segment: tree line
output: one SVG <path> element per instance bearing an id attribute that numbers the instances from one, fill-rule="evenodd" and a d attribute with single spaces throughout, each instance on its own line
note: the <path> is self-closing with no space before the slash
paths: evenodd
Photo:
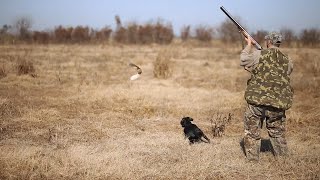
<path id="1" fill-rule="evenodd" d="M 38 44 L 59 43 L 106 43 L 113 42 L 127 44 L 150 44 L 154 43 L 159 44 L 168 44 L 172 42 L 174 38 L 179 38 L 184 42 L 191 40 L 196 40 L 205 43 L 209 43 L 213 40 L 220 40 L 226 43 L 239 43 L 241 40 L 241 36 L 236 27 L 229 19 L 225 19 L 218 27 L 215 27 L 200 25 L 193 27 L 187 25 L 181 28 L 179 35 L 175 35 L 172 24 L 161 19 L 159 19 L 154 22 L 139 24 L 135 22 L 131 22 L 124 25 L 123 24 L 119 16 L 115 16 L 116 29 L 112 29 L 110 26 L 106 26 L 100 29 L 94 29 L 88 26 L 65 27 L 60 25 L 49 31 L 41 31 L 31 30 L 32 24 L 30 19 L 22 17 L 12 25 L 3 25 L 0 29 L 0 43 L 34 43 Z M 280 31 L 283 36 L 285 45 L 289 47 L 298 46 L 318 47 L 320 43 L 320 30 L 316 28 L 310 28 L 301 30 L 299 33 L 295 33 L 292 29 L 286 28 L 282 28 Z M 264 30 L 258 30 L 252 33 L 257 42 L 262 43 L 268 32 Z"/>

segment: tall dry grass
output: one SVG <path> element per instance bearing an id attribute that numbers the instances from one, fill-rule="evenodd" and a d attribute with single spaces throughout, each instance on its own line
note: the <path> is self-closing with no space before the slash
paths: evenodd
<path id="1" fill-rule="evenodd" d="M 290 157 L 275 159 L 268 145 L 267 134 L 263 131 L 263 144 L 260 163 L 254 164 L 246 162 L 240 145 L 243 134 L 243 113 L 246 105 L 243 96 L 248 73 L 239 67 L 239 48 L 223 46 L 200 47 L 191 45 L 172 44 L 167 46 L 152 45 L 148 46 L 70 45 L 0 46 L 0 63 L 6 66 L 6 75 L 0 79 L 0 179 L 319 179 L 320 148 L 319 105 L 319 54 L 317 49 L 283 49 L 293 60 L 295 65 L 291 80 L 295 91 L 293 108 L 287 112 L 287 135 L 290 151 Z M 214 143 L 190 145 L 184 138 L 179 122 L 183 116 L 191 116 L 197 124 Z M 24 55 L 28 51 L 28 60 L 33 63 L 37 76 L 22 75 L 18 76 L 16 68 L 20 56 Z M 171 75 L 165 79 L 154 77 L 155 64 L 159 58 L 170 59 Z M 229 113 L 233 114 L 231 120 L 226 123 L 223 137 L 214 137 L 212 119 L 220 126 Z M 134 71 L 127 66 L 128 62 L 134 62 L 142 68 L 143 75 L 136 81 L 128 80 Z"/>

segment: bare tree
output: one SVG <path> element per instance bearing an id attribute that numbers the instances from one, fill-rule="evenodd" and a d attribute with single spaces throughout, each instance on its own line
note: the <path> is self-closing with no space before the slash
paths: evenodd
<path id="1" fill-rule="evenodd" d="M 19 18 L 15 23 L 15 26 L 19 33 L 19 38 L 22 40 L 29 40 L 31 36 L 29 30 L 31 28 L 32 24 L 32 22 L 30 18 L 24 17 Z"/>
<path id="2" fill-rule="evenodd" d="M 119 15 L 117 15 L 115 16 L 116 26 L 117 24 L 117 29 L 120 29 L 122 26 L 121 20 Z"/>
<path id="3" fill-rule="evenodd" d="M 13 29 L 11 25 L 8 25 L 6 24 L 1 27 L 3 28 L 0 28 L 0 43 L 14 43 L 14 41 L 16 38 L 11 32 L 12 28 Z"/>
<path id="4" fill-rule="evenodd" d="M 153 25 L 153 32 L 154 42 L 160 44 L 168 44 L 172 41 L 174 36 L 173 29 L 171 23 L 166 23 L 162 20 L 160 19 L 159 18 L 155 25 Z"/>
<path id="5" fill-rule="evenodd" d="M 200 26 L 195 29 L 196 36 L 195 34 L 196 39 L 198 39 L 200 41 L 205 42 L 209 42 L 211 41 L 213 37 L 214 29 L 210 27 L 202 26 Z"/>
<path id="6" fill-rule="evenodd" d="M 72 33 L 74 28 L 72 27 L 66 27 L 66 28 L 60 25 L 61 26 L 56 27 L 54 31 L 54 37 L 56 42 L 61 43 L 70 43 L 72 39 Z"/>
<path id="7" fill-rule="evenodd" d="M 89 27 L 78 26 L 73 29 L 71 34 L 71 38 L 74 43 L 79 43 L 88 42 L 90 39 L 90 31 Z"/>
<path id="8" fill-rule="evenodd" d="M 50 34 L 48 32 L 42 31 L 34 31 L 32 35 L 33 42 L 43 44 L 48 44 L 50 39 Z"/>
<path id="9" fill-rule="evenodd" d="M 138 42 L 138 31 L 139 27 L 137 23 L 133 22 L 131 23 L 129 23 L 127 27 L 127 33 L 128 43 L 133 44 L 137 44 Z"/>
<path id="10" fill-rule="evenodd" d="M 3 26 L 0 30 L 0 34 L 2 35 L 3 34 L 7 34 L 8 32 L 12 27 L 9 25 L 6 24 L 4 25 Z"/>
<path id="11" fill-rule="evenodd" d="M 108 41 L 110 37 L 112 30 L 109 26 L 104 26 L 106 27 L 103 27 L 100 31 L 96 32 L 96 37 L 98 41 Z"/>
<path id="12" fill-rule="evenodd" d="M 222 23 L 218 29 L 218 34 L 219 32 L 220 37 L 224 42 L 228 43 L 232 42 L 233 43 L 237 41 L 241 40 L 238 29 L 231 20 L 227 19 L 226 20 L 222 22 Z M 238 22 L 240 21 L 238 20 L 237 20 Z M 238 17 L 237 19 L 239 19 Z"/>
<path id="13" fill-rule="evenodd" d="M 114 33 L 114 37 L 113 37 L 116 42 L 121 43 L 126 43 L 127 37 L 127 29 L 122 26 L 121 20 L 119 16 L 117 15 L 115 16 L 116 26 L 117 24 L 116 31 Z"/>
<path id="14" fill-rule="evenodd" d="M 303 45 L 309 46 L 313 47 L 319 44 L 320 42 L 320 32 L 319 30 L 315 28 L 310 28 L 312 29 L 306 29 L 302 30 L 301 34 L 300 35 L 300 40 Z"/>
<path id="15" fill-rule="evenodd" d="M 257 32 L 252 35 L 252 36 L 258 43 L 262 44 L 263 40 L 264 42 L 265 36 L 269 33 L 267 31 L 263 30 L 258 30 Z"/>
<path id="16" fill-rule="evenodd" d="M 182 27 L 181 32 L 181 37 L 182 41 L 185 41 L 189 39 L 190 37 L 190 25 Z"/>
<path id="17" fill-rule="evenodd" d="M 154 42 L 153 34 L 154 26 L 150 23 L 148 23 L 144 25 L 140 25 L 138 30 L 138 34 L 139 42 L 142 44 L 149 44 L 153 42 Z"/>
<path id="18" fill-rule="evenodd" d="M 297 39 L 296 38 L 296 37 L 293 31 L 294 30 L 292 30 L 288 28 L 282 28 L 280 31 L 280 32 L 282 35 L 284 39 L 284 43 L 285 42 L 287 46 L 291 46 L 292 42 Z"/>

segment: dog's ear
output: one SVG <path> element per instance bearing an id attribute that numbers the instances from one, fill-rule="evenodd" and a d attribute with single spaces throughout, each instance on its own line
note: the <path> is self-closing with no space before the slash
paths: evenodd
<path id="1" fill-rule="evenodd" d="M 185 127 L 186 121 L 185 117 L 184 119 L 183 117 L 180 122 L 181 126 L 184 127 Z"/>

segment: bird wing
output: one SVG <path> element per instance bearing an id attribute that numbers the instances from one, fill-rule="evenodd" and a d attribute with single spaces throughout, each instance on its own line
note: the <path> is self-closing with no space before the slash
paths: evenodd
<path id="1" fill-rule="evenodd" d="M 142 73 L 142 71 L 140 67 L 132 63 L 129 63 L 129 66 L 132 67 L 136 68 L 137 72 L 137 74 L 132 75 L 130 78 L 130 80 L 135 80 L 139 78 Z"/>

